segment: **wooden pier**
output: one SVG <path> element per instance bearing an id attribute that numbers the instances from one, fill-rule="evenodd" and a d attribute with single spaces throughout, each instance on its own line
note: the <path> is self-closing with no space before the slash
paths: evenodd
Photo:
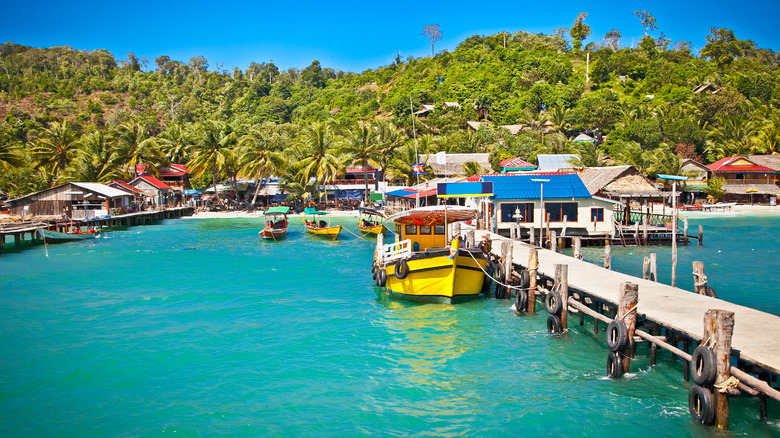
<path id="1" fill-rule="evenodd" d="M 512 270 L 529 271 L 532 279 L 519 281 L 521 293 L 527 294 L 516 302 L 527 302 L 526 311 L 533 314 L 536 297 L 554 295 L 553 306 L 557 313 L 552 312 L 548 299 L 547 308 L 551 315 L 548 321 L 548 330 L 554 331 L 558 324 L 566 331 L 566 315 L 569 311 L 579 315 L 581 326 L 585 315 L 593 316 L 596 332 L 600 321 L 609 323 L 615 320 L 630 321 L 624 318 L 634 312 L 635 323 L 629 324 L 627 338 L 630 345 L 635 341 L 652 343 L 651 363 L 655 363 L 655 348 L 665 348 L 689 363 L 693 359 L 688 350 L 692 343 L 703 344 L 711 350 L 724 351 L 721 369 L 723 377 L 736 376 L 739 385 L 728 388 L 728 395 L 751 396 L 759 398 L 761 406 L 761 419 L 766 418 L 766 398 L 780 400 L 780 391 L 770 385 L 780 377 L 780 343 L 777 339 L 777 332 L 780 328 L 780 317 L 754 309 L 656 282 L 620 273 L 553 251 L 540 248 L 482 230 L 475 230 L 474 241 L 489 239 L 492 243 L 490 252 L 503 263 L 512 265 Z M 705 330 L 705 316 L 713 312 L 721 312 L 734 317 L 729 328 L 730 343 L 725 350 L 716 350 L 710 337 L 713 330 Z M 697 393 L 693 396 L 698 403 L 707 390 L 715 400 L 712 405 L 722 405 L 724 396 L 714 389 L 703 389 L 695 384 Z M 719 428 L 728 424 L 728 410 L 726 402 L 725 414 L 721 411 L 713 415 Z M 625 356 L 611 351 L 608 365 L 612 366 L 617 357 L 630 358 L 634 350 L 632 344 Z M 638 297 L 633 308 L 625 303 L 627 289 L 635 291 Z M 563 310 L 556 306 L 556 299 L 563 302 Z M 687 381 L 691 371 L 686 367 L 684 376 Z M 511 242 L 511 254 L 507 248 L 507 242 Z M 549 289 L 537 285 L 537 275 L 539 285 L 546 284 Z M 516 278 L 529 278 L 524 273 Z M 680 342 L 684 345 L 682 349 L 677 348 Z M 628 365 L 623 358 L 626 373 Z"/>
<path id="2" fill-rule="evenodd" d="M 87 222 L 81 221 L 72 223 L 82 226 L 86 224 L 108 228 L 147 225 L 161 220 L 193 215 L 194 211 L 193 207 L 176 207 L 160 210 L 144 211 L 109 217 L 91 219 Z M 22 241 L 42 242 L 38 236 L 38 229 L 51 227 L 55 227 L 59 231 L 65 231 L 71 222 L 61 221 L 54 225 L 46 222 L 34 221 L 25 221 L 16 223 L 0 223 L 0 255 L 3 252 L 7 237 L 12 237 L 15 249 L 19 250 Z M 28 239 L 24 238 L 29 235 Z"/>

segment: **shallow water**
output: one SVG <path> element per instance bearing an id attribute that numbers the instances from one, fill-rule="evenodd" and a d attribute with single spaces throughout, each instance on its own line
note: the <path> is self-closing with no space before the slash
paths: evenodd
<path id="1" fill-rule="evenodd" d="M 652 433 L 657 436 L 708 436 L 711 431 L 694 423 L 687 411 L 688 385 L 682 382 L 682 363 L 667 353 L 659 353 L 659 365 L 650 368 L 647 348 L 641 345 L 632 372 L 625 380 L 605 379 L 607 351 L 602 334 L 592 335 L 590 320 L 561 338 L 546 334 L 544 312 L 519 318 L 505 301 L 483 298 L 460 305 L 424 305 L 395 301 L 373 285 L 369 269 L 375 242 L 344 233 L 336 243 L 307 236 L 301 224 L 292 219 L 289 237 L 279 242 L 259 240 L 260 219 L 182 220 L 112 232 L 105 239 L 56 245 L 38 246 L 0 256 L 0 436 L 221 436 L 501 436 L 565 434 L 583 435 Z M 744 436 L 777 436 L 780 432 L 779 405 L 770 401 L 770 422 L 759 423 L 757 400 L 734 400 L 731 404 L 732 434 Z M 706 223 L 704 249 L 715 261 L 716 253 L 716 225 Z M 715 290 L 726 292 L 715 264 L 705 260 L 707 273 Z M 635 255 L 617 256 L 612 263 L 632 265 Z M 334 219 L 357 233 L 356 219 Z M 758 302 L 774 303 L 774 296 L 762 296 Z M 738 270 L 732 261 L 720 264 Z M 743 294 L 754 299 L 757 291 Z"/>

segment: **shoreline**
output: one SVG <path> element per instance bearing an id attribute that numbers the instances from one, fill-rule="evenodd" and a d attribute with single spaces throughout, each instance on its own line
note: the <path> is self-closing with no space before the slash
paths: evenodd
<path id="1" fill-rule="evenodd" d="M 238 211 L 203 212 L 197 212 L 190 216 L 183 216 L 182 219 L 222 219 L 245 218 L 252 218 L 261 219 L 264 217 L 263 212 L 258 210 L 254 212 Z M 344 210 L 342 211 L 334 211 L 330 212 L 332 217 L 359 217 L 359 213 L 358 210 Z M 292 213 L 287 215 L 290 218 L 302 218 L 304 213 Z"/>

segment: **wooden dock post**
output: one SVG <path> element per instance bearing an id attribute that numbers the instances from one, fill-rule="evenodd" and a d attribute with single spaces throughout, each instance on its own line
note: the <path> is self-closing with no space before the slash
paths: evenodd
<path id="1" fill-rule="evenodd" d="M 466 233 L 466 237 L 467 247 L 471 248 L 475 247 L 475 230 L 470 230 Z"/>
<path id="2" fill-rule="evenodd" d="M 636 329 L 636 319 L 638 300 L 638 285 L 630 282 L 623 282 L 620 287 L 619 304 L 616 319 L 622 319 L 626 325 L 628 333 L 628 343 L 623 351 L 623 355 L 622 359 L 623 365 L 623 373 L 629 373 L 630 362 L 635 348 L 634 336 Z"/>
<path id="3" fill-rule="evenodd" d="M 640 223 L 636 222 L 634 224 L 634 239 L 637 246 L 641 246 L 641 244 L 639 232 L 639 224 Z"/>
<path id="4" fill-rule="evenodd" d="M 648 246 L 648 215 L 643 215 L 643 242 L 644 246 Z"/>
<path id="5" fill-rule="evenodd" d="M 0 234 L 0 254 L 2 254 L 5 243 L 5 234 Z"/>
<path id="6" fill-rule="evenodd" d="M 558 245 L 557 244 L 557 235 L 555 231 L 552 231 L 550 235 L 550 250 L 554 252 L 557 252 Z"/>
<path id="7" fill-rule="evenodd" d="M 16 232 L 15 234 L 14 232 L 14 246 L 17 251 L 20 247 L 21 238 L 20 233 Z"/>
<path id="8" fill-rule="evenodd" d="M 707 278 L 704 272 L 704 266 L 703 262 L 699 261 L 693 261 L 692 264 L 693 268 L 694 290 L 697 294 L 704 295 L 708 295 L 707 290 Z"/>
<path id="9" fill-rule="evenodd" d="M 683 218 L 683 226 L 684 244 L 687 246 L 689 238 L 688 237 L 688 231 L 689 225 L 687 216 Z"/>
<path id="10" fill-rule="evenodd" d="M 643 279 L 648 280 L 650 279 L 650 258 L 646 255 L 643 260 Z"/>
<path id="11" fill-rule="evenodd" d="M 701 343 L 712 344 L 715 355 L 716 369 L 715 386 L 722 385 L 730 378 L 730 368 L 731 344 L 734 325 L 734 313 L 722 310 L 711 309 L 706 312 L 704 319 L 704 332 Z M 715 390 L 713 395 L 715 404 L 715 425 L 720 429 L 728 429 L 729 423 L 729 408 L 727 392 Z"/>
<path id="12" fill-rule="evenodd" d="M 657 282 L 658 281 L 657 272 L 657 254 L 655 253 L 651 253 L 650 256 L 650 276 L 649 280 Z"/>
<path id="13" fill-rule="evenodd" d="M 568 221 L 567 215 L 565 215 L 563 216 L 563 220 L 561 236 L 565 236 L 566 235 L 567 227 L 567 219 Z"/>
<path id="14" fill-rule="evenodd" d="M 700 224 L 698 228 L 699 230 L 699 235 L 698 242 L 698 246 L 703 246 L 703 226 L 701 225 Z"/>
<path id="15" fill-rule="evenodd" d="M 536 243 L 535 232 L 535 229 L 532 225 L 529 230 L 529 244 L 534 245 L 535 247 Z"/>
<path id="16" fill-rule="evenodd" d="M 606 240 L 605 243 L 604 264 L 604 268 L 607 269 L 611 269 L 611 249 L 610 245 L 609 240 Z"/>
<path id="17" fill-rule="evenodd" d="M 527 310 L 527 314 L 533 314 L 535 311 L 537 281 L 537 273 L 539 264 L 538 259 L 538 253 L 537 249 L 529 249 L 529 262 L 528 266 L 529 276 L 528 297 Z"/>
<path id="18" fill-rule="evenodd" d="M 546 222 L 545 220 L 546 228 L 546 240 L 548 240 L 541 245 L 541 246 L 545 248 L 548 248 L 547 244 L 550 240 L 551 236 L 550 223 L 550 217 L 549 213 L 546 213 Z"/>
<path id="19" fill-rule="evenodd" d="M 568 289 L 568 265 L 564 264 L 555 264 L 554 269 L 555 283 L 561 298 L 561 309 L 560 313 L 561 329 L 562 333 L 566 332 L 568 327 L 567 323 L 568 303 L 569 292 Z"/>
<path id="20" fill-rule="evenodd" d="M 572 239 L 574 239 L 573 246 L 574 246 L 573 253 L 574 258 L 578 260 L 582 260 L 583 258 L 582 250 L 581 245 L 582 244 L 580 236 L 576 236 Z"/>

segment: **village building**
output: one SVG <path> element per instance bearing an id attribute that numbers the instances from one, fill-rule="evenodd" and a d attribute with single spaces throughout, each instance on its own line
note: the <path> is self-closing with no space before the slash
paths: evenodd
<path id="1" fill-rule="evenodd" d="M 538 171 L 545 172 L 555 172 L 564 169 L 572 169 L 575 167 L 575 163 L 577 159 L 577 155 L 573 154 L 538 154 L 537 159 Z"/>
<path id="2" fill-rule="evenodd" d="M 499 163 L 500 173 L 517 172 L 533 171 L 537 169 L 537 166 L 524 160 L 518 157 L 504 160 Z"/>
<path id="3" fill-rule="evenodd" d="M 489 229 L 504 236 L 510 236 L 510 228 L 518 224 L 525 236 L 529 235 L 531 227 L 535 228 L 537 237 L 543 228 L 548 226 L 560 236 L 612 236 L 614 232 L 613 209 L 622 205 L 618 201 L 592 196 L 578 175 L 569 173 L 521 174 L 490 175 L 482 176 L 480 180 L 492 182 L 494 194 L 489 200 L 489 210 L 483 212 Z"/>
<path id="4" fill-rule="evenodd" d="M 74 220 L 80 220 L 108 216 L 119 210 L 129 208 L 133 197 L 126 192 L 99 183 L 85 182 L 70 182 L 43 190 L 20 198 L 6 201 L 11 213 L 23 217 L 37 216 L 64 217 Z"/>
<path id="5" fill-rule="evenodd" d="M 708 166 L 715 178 L 723 178 L 725 182 L 722 187 L 727 201 L 751 203 L 756 202 L 763 202 L 770 203 L 780 195 L 780 188 L 775 183 L 777 172 L 772 168 L 758 164 L 754 161 L 743 156 L 733 156 L 723 158 Z"/>
<path id="6" fill-rule="evenodd" d="M 432 175 L 438 177 L 470 176 L 472 175 L 465 175 L 464 165 L 469 162 L 476 162 L 479 166 L 479 174 L 492 172 L 492 166 L 489 161 L 490 153 L 455 153 L 453 154 L 440 152 L 439 154 L 420 154 L 420 162 L 423 162 L 430 166 Z"/>
<path id="7" fill-rule="evenodd" d="M 774 180 L 775 184 L 780 185 L 780 154 L 773 154 L 769 155 L 748 155 L 748 159 L 755 163 L 769 168 L 775 171 Z"/>
<path id="8" fill-rule="evenodd" d="M 168 206 L 173 206 L 175 197 L 174 190 L 169 186 L 156 178 L 149 175 L 140 175 L 128 183 L 128 184 L 143 192 L 145 200 L 152 208 L 162 208 Z"/>

